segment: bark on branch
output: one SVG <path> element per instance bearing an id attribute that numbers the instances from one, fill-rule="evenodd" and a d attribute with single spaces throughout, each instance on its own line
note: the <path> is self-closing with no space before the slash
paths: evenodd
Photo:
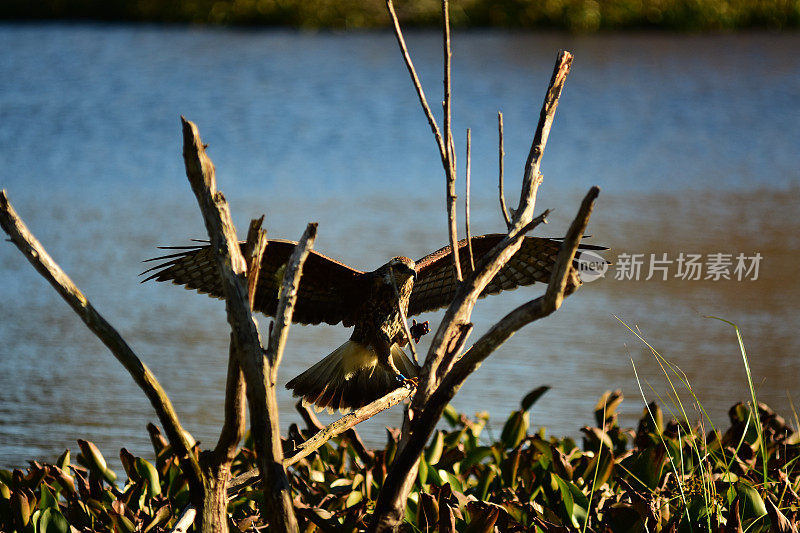
<path id="1" fill-rule="evenodd" d="M 561 93 L 571 68 L 573 57 L 569 51 L 561 51 L 558 55 L 540 113 L 539 119 L 524 170 L 519 206 L 514 215 L 513 220 L 515 224 L 524 224 L 531 218 L 534 211 L 536 192 L 541 181 L 540 167 L 543 154 L 558 105 Z"/>
<path id="2" fill-rule="evenodd" d="M 219 267 L 228 320 L 232 329 L 238 363 L 244 372 L 253 433 L 261 468 L 265 499 L 265 516 L 278 531 L 297 531 L 297 524 L 292 504 L 291 492 L 283 465 L 272 369 L 265 357 L 257 326 L 248 301 L 248 289 L 245 277 L 246 265 L 240 249 L 227 203 L 222 194 L 216 190 L 214 166 L 207 154 L 195 125 L 182 117 L 184 143 L 183 148 L 187 177 L 198 201 Z M 298 249 L 311 244 L 316 227 L 310 225 Z M 287 265 L 287 277 L 292 269 L 292 265 Z M 291 301 L 285 292 L 281 299 Z M 281 301 L 284 312 L 288 303 Z"/>
<path id="3" fill-rule="evenodd" d="M 288 467 L 314 452 L 332 438 L 349 430 L 359 423 L 370 418 L 378 413 L 403 401 L 412 393 L 413 389 L 405 387 L 400 387 L 381 398 L 346 415 L 319 431 L 309 439 L 298 445 L 294 454 L 284 460 L 284 465 Z"/>

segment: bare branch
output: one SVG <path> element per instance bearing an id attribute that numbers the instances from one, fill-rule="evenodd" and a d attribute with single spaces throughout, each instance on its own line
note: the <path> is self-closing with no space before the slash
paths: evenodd
<path id="1" fill-rule="evenodd" d="M 323 430 L 323 426 L 310 406 L 305 405 L 301 399 L 294 406 L 306 423 L 308 430 L 316 432 Z M 354 427 L 345 431 L 344 434 L 357 454 L 364 458 L 370 459 L 374 459 L 374 452 L 367 448 L 360 436 Z"/>
<path id="2" fill-rule="evenodd" d="M 472 309 L 481 292 L 507 262 L 519 249 L 525 234 L 545 221 L 551 210 L 547 210 L 519 230 L 513 231 L 480 260 L 473 274 L 458 289 L 453 301 L 449 307 L 432 341 L 431 346 L 419 377 L 419 389 L 412 402 L 412 409 L 416 410 L 424 406 L 437 383 L 437 376 L 441 375 L 439 368 L 447 353 L 447 348 L 460 333 L 463 326 L 469 323 Z"/>
<path id="3" fill-rule="evenodd" d="M 541 161 L 563 87 L 570 70 L 573 58 L 572 54 L 566 51 L 562 51 L 557 58 L 551 78 L 540 113 L 540 117 L 524 170 L 519 206 L 514 215 L 514 223 L 525 223 L 532 215 L 534 209 L 536 190 L 541 181 L 540 172 Z"/>
<path id="4" fill-rule="evenodd" d="M 445 168 L 448 166 L 447 149 L 433 114 L 427 102 L 424 92 L 410 56 L 402 33 L 392 0 L 386 0 L 387 9 L 392 20 L 394 32 L 399 45 L 406 65 L 419 98 L 420 103 L 427 118 L 431 129 L 434 135 L 439 149 L 442 162 Z"/>
<path id="5" fill-rule="evenodd" d="M 413 432 L 395 457 L 380 494 L 376 509 L 373 530 L 378 531 L 388 529 L 387 525 L 399 519 L 396 501 L 404 495 L 409 483 L 407 473 L 413 471 L 425 446 L 449 401 L 453 398 L 469 375 L 477 369 L 483 361 L 518 330 L 524 326 L 557 310 L 563 300 L 569 276 L 576 274 L 571 265 L 592 211 L 594 201 L 600 190 L 594 186 L 586 196 L 563 242 L 545 295 L 518 307 L 491 328 L 454 364 L 414 420 Z"/>
<path id="6" fill-rule="evenodd" d="M 570 275 L 577 275 L 572 266 L 574 258 L 593 209 L 594 202 L 599 194 L 599 188 L 593 186 L 585 197 L 575 217 L 560 248 L 545 295 L 521 306 L 510 313 L 494 326 L 475 343 L 453 367 L 451 371 L 442 383 L 443 388 L 453 387 L 457 383 L 459 387 L 470 373 L 474 371 L 487 356 L 494 351 L 514 333 L 526 324 L 550 314 L 559 308 L 567 291 Z M 577 287 L 580 283 L 574 278 L 572 285 Z"/>
<path id="7" fill-rule="evenodd" d="M 251 220 L 248 230 L 247 240 L 245 245 L 244 254 L 247 267 L 248 293 L 248 301 L 252 309 L 254 303 L 256 290 L 260 276 L 260 267 L 263 255 L 267 245 L 267 238 L 266 231 L 262 227 L 264 216 L 263 214 L 260 218 Z"/>
<path id="8" fill-rule="evenodd" d="M 314 413 L 306 407 L 302 407 L 302 402 L 298 402 L 297 408 L 309 428 L 314 428 L 318 430 L 313 436 L 296 447 L 296 453 L 284 459 L 284 465 L 288 467 L 306 457 L 321 447 L 329 440 L 343 433 L 353 433 L 347 437 L 360 444 L 360 439 L 354 429 L 355 425 L 401 402 L 411 395 L 414 390 L 406 387 L 401 387 L 367 405 L 358 409 L 327 426 L 322 426 Z M 232 498 L 245 488 L 258 483 L 258 474 L 256 470 L 251 470 L 232 479 L 229 484 L 228 497 Z M 356 446 L 363 449 L 363 443 Z"/>
<path id="9" fill-rule="evenodd" d="M 393 270 L 390 266 L 390 276 L 398 310 L 402 325 L 404 334 L 408 340 L 408 344 L 412 353 L 414 363 L 418 369 L 420 365 L 414 339 L 408 326 L 406 313 L 401 302 L 401 297 L 394 276 Z"/>
<path id="10" fill-rule="evenodd" d="M 471 168 L 471 131 L 468 127 L 467 131 L 466 150 L 466 172 L 465 179 L 466 183 L 465 204 L 465 230 L 471 270 L 473 273 L 475 270 L 475 265 L 471 239 L 470 224 L 470 190 Z"/>
<path id="11" fill-rule="evenodd" d="M 200 499 L 196 503 L 201 503 L 203 493 L 202 472 L 197 458 L 191 451 L 192 446 L 189 442 L 168 396 L 148 367 L 140 360 L 121 336 L 95 309 L 86 297 L 54 260 L 49 255 L 44 248 L 32 234 L 13 208 L 4 189 L 0 193 L 0 224 L 12 241 L 40 274 L 48 281 L 90 329 L 109 349 L 116 358 L 125 368 L 150 401 L 182 466 L 183 471 L 189 482 L 193 499 Z"/>
<path id="12" fill-rule="evenodd" d="M 280 363 L 288 335 L 288 332 L 297 298 L 299 285 L 302 271 L 302 267 L 312 248 L 316 237 L 317 229 L 317 223 L 309 223 L 303 235 L 294 250 L 287 264 L 282 283 L 279 301 L 275 315 L 275 320 L 270 337 L 267 352 L 267 358 L 271 364 L 271 378 L 273 385 L 277 377 L 277 369 Z"/>
<path id="13" fill-rule="evenodd" d="M 192 525 L 196 516 L 196 509 L 192 506 L 187 506 L 181 514 L 171 530 L 170 529 L 170 533 L 186 533 Z"/>
<path id="14" fill-rule="evenodd" d="M 451 92 L 451 63 L 452 59 L 450 33 L 449 0 L 442 0 L 443 36 L 443 52 L 444 56 L 443 65 L 443 100 L 444 122 L 443 126 L 447 151 L 447 159 L 451 168 L 454 166 L 455 157 L 453 147 L 453 140 L 451 124 L 452 95 Z"/>
<path id="15" fill-rule="evenodd" d="M 348 430 L 357 424 L 399 403 L 411 395 L 413 389 L 405 387 L 400 387 L 386 395 L 344 416 L 326 427 L 298 446 L 296 453 L 284 460 L 284 465 L 289 466 L 314 452 L 332 438 Z"/>
<path id="16" fill-rule="evenodd" d="M 241 252 L 227 203 L 223 195 L 216 190 L 214 167 L 206 152 L 195 125 L 182 117 L 186 173 L 203 215 L 220 272 L 228 319 L 232 329 L 238 362 L 244 372 L 254 438 L 259 456 L 265 496 L 266 514 L 275 528 L 280 531 L 297 531 L 297 524 L 292 503 L 291 492 L 284 468 L 278 422 L 278 412 L 269 363 L 265 358 L 258 330 L 250 308 L 245 274 L 246 264 Z"/>
<path id="17" fill-rule="evenodd" d="M 446 178 L 447 190 L 446 198 L 447 200 L 448 232 L 452 254 L 455 277 L 459 282 L 463 281 L 463 277 L 461 269 L 459 247 L 458 248 L 457 222 L 456 218 L 457 196 L 455 190 L 455 165 L 453 162 L 452 171 L 448 170 Z"/>
<path id="18" fill-rule="evenodd" d="M 245 419 L 246 401 L 245 378 L 237 359 L 234 340 L 231 336 L 226 387 L 226 393 L 223 425 L 214 454 L 218 463 L 230 463 L 235 457 L 238 444 L 243 437 L 246 429 Z M 244 249 L 245 260 L 247 267 L 248 301 L 252 309 L 254 301 L 256 289 L 260 273 L 261 260 L 267 244 L 266 231 L 261 228 L 264 217 L 263 215 L 258 219 L 252 220 L 249 227 L 247 240 Z"/>
<path id="19" fill-rule="evenodd" d="M 231 337 L 226 386 L 226 394 L 224 408 L 224 421 L 217 444 L 214 450 L 214 455 L 217 461 L 231 460 L 235 457 L 238 444 L 244 436 L 246 429 L 246 399 L 245 378 L 237 359 L 234 341 Z"/>
<path id="20" fill-rule="evenodd" d="M 499 158 L 499 198 L 502 215 L 506 224 L 507 230 L 511 230 L 512 226 L 504 196 L 504 138 L 503 113 L 498 111 L 498 125 L 499 145 L 498 150 Z"/>
<path id="21" fill-rule="evenodd" d="M 456 169 L 455 156 L 451 127 L 450 60 L 451 56 L 449 18 L 449 5 L 447 0 L 443 0 L 442 8 L 445 20 L 445 35 L 443 44 L 445 57 L 444 94 L 443 106 L 444 110 L 444 137 L 439 129 L 433 114 L 428 104 L 405 42 L 394 7 L 392 0 L 386 0 L 387 9 L 392 20 L 394 32 L 408 70 L 418 95 L 419 100 L 436 140 L 446 178 L 446 189 L 448 221 L 448 229 L 451 247 L 453 251 L 453 264 L 456 278 L 459 282 L 463 279 L 459 257 L 456 217 L 455 212 L 457 196 L 455 192 Z"/>

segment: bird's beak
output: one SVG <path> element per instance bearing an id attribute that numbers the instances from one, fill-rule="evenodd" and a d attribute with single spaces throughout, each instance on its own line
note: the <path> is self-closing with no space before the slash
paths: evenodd
<path id="1" fill-rule="evenodd" d="M 416 269 L 412 267 L 408 267 L 410 271 L 411 276 L 414 281 L 416 281 L 417 277 L 417 273 Z"/>

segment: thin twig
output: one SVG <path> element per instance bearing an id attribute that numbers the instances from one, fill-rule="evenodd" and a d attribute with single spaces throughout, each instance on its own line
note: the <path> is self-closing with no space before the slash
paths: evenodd
<path id="1" fill-rule="evenodd" d="M 449 0 L 442 0 L 443 38 L 443 88 L 444 135 L 447 149 L 446 154 L 446 163 L 444 167 L 446 180 L 446 199 L 448 223 L 448 233 L 450 241 L 455 277 L 459 283 L 463 281 L 463 276 L 460 259 L 460 251 L 458 245 L 457 217 L 456 213 L 457 199 L 455 183 L 457 175 L 456 170 L 456 157 L 452 132 L 451 117 L 452 100 L 451 83 L 451 61 L 452 57 L 450 33 Z"/>
<path id="2" fill-rule="evenodd" d="M 444 110 L 444 138 L 437 124 L 426 98 L 406 45 L 394 7 L 392 0 L 386 0 L 387 9 L 392 20 L 395 35 L 406 65 L 419 98 L 420 103 L 427 118 L 437 144 L 446 178 L 447 209 L 448 217 L 448 229 L 451 247 L 453 251 L 453 261 L 455 276 L 459 283 L 463 279 L 459 257 L 457 230 L 455 207 L 457 197 L 455 193 L 455 154 L 450 123 L 451 113 L 450 76 L 450 61 L 451 53 L 450 44 L 449 9 L 447 0 L 443 0 L 442 8 L 445 20 L 445 36 L 443 44 L 445 57 L 445 73 L 443 106 Z"/>
<path id="3" fill-rule="evenodd" d="M 418 355 L 416 349 L 414 340 L 407 322 L 407 316 L 402 304 L 400 294 L 394 276 L 393 270 L 390 266 L 390 276 L 397 306 L 403 328 L 404 333 L 408 341 L 415 365 L 418 370 L 420 366 Z"/>
<path id="4" fill-rule="evenodd" d="M 466 172 L 465 179 L 466 183 L 465 204 L 465 230 L 471 270 L 473 273 L 475 270 L 475 264 L 471 240 L 470 223 L 470 190 L 471 168 L 471 131 L 468 127 L 467 131 L 466 148 Z"/>
<path id="5" fill-rule="evenodd" d="M 444 56 L 443 65 L 443 109 L 444 113 L 443 126 L 447 151 L 447 158 L 452 168 L 454 164 L 453 137 L 452 135 L 451 118 L 452 101 L 451 86 L 451 62 L 452 58 L 450 32 L 449 4 L 449 0 L 442 0 L 443 36 L 443 52 Z"/>
<path id="6" fill-rule="evenodd" d="M 81 291 L 52 258 L 29 230 L 23 221 L 17 214 L 3 189 L 0 193 L 0 225 L 17 247 L 34 267 L 54 288 L 91 330 L 109 349 L 116 358 L 125 368 L 150 401 L 181 464 L 182 469 L 189 483 L 193 500 L 198 499 L 202 501 L 203 488 L 201 468 L 196 456 L 190 451 L 192 447 L 180 423 L 176 412 L 168 396 L 148 367 L 142 362 L 114 327 L 99 314 Z"/>
<path id="7" fill-rule="evenodd" d="M 447 149 L 441 133 L 431 110 L 428 104 L 422 87 L 409 53 L 402 33 L 392 0 L 386 0 L 387 9 L 392 20 L 394 32 L 399 45 L 406 65 L 417 93 L 420 103 L 427 118 L 432 132 L 434 135 L 439 149 L 442 162 L 446 169 L 447 166 Z"/>
<path id="8" fill-rule="evenodd" d="M 510 231 L 512 227 L 512 223 L 509 215 L 504 196 L 504 158 L 505 154 L 504 149 L 504 137 L 503 114 L 498 111 L 498 126 L 499 144 L 498 148 L 499 172 L 499 197 L 501 212 L 507 228 Z"/>

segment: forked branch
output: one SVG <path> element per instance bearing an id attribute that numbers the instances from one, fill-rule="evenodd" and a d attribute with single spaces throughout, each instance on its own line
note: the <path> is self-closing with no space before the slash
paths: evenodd
<path id="1" fill-rule="evenodd" d="M 207 154 L 195 125 L 182 117 L 186 173 L 201 210 L 220 272 L 228 319 L 231 325 L 238 362 L 244 372 L 254 440 L 259 457 L 265 497 L 266 513 L 272 526 L 281 531 L 298 531 L 288 480 L 284 469 L 278 421 L 278 412 L 270 363 L 265 357 L 258 330 L 248 300 L 248 290 L 245 278 L 246 264 L 241 252 L 228 205 L 223 195 L 216 190 L 214 166 Z M 310 225 L 298 249 L 309 245 L 316 228 Z M 300 265 L 287 265 L 287 273 Z M 289 307 L 294 304 L 289 296 Z M 283 310 L 288 303 L 282 302 Z M 283 335 L 282 330 L 275 335 Z"/>

